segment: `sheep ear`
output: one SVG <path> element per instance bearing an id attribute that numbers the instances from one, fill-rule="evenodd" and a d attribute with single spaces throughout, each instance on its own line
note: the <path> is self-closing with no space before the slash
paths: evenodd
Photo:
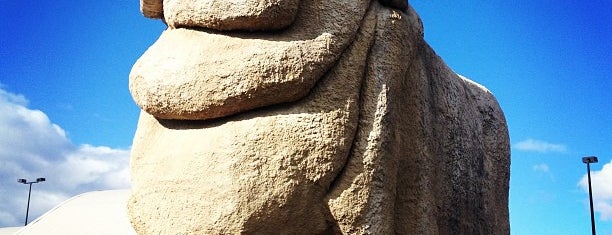
<path id="1" fill-rule="evenodd" d="M 408 0 L 379 0 L 380 3 L 384 6 L 393 8 L 398 9 L 402 11 L 406 12 L 408 8 Z"/>
<path id="2" fill-rule="evenodd" d="M 140 9 L 144 16 L 150 18 L 163 19 L 163 0 L 140 0 Z"/>

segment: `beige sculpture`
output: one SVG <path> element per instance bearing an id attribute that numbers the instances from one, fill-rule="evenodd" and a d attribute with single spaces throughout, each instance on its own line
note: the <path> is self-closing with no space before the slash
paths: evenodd
<path id="1" fill-rule="evenodd" d="M 133 226 L 139 234 L 490 234 L 509 234 L 508 210 L 509 142 L 504 116 L 492 94 L 483 87 L 453 73 L 424 41 L 422 25 L 415 11 L 402 0 L 227 0 L 141 0 L 141 9 L 145 16 L 163 19 L 169 27 L 135 64 L 130 75 L 130 91 L 142 111 L 134 141 L 131 161 L 132 193 L 128 207 Z"/>

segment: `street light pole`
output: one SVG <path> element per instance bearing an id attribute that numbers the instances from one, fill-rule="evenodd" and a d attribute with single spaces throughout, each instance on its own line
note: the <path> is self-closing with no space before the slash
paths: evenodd
<path id="1" fill-rule="evenodd" d="M 589 156 L 591 157 L 583 157 L 582 159 L 583 163 L 586 163 L 587 165 L 588 184 L 589 188 L 590 212 L 592 233 L 592 235 L 596 235 L 595 223 L 594 214 L 593 202 L 592 193 L 591 183 L 590 168 L 590 163 L 597 163 L 598 161 L 597 157 L 593 156 Z"/>
<path id="2" fill-rule="evenodd" d="M 26 216 L 24 226 L 26 226 L 28 222 L 29 209 L 31 193 L 32 183 L 31 181 L 29 184 L 29 189 L 27 205 Z"/>
<path id="3" fill-rule="evenodd" d="M 29 188 L 28 199 L 27 203 L 26 216 L 24 226 L 26 226 L 28 222 L 29 209 L 31 194 L 32 184 L 36 183 L 43 182 L 47 179 L 45 178 L 37 178 L 36 181 L 29 182 L 28 183 L 26 179 L 18 179 L 18 182 L 21 183 L 25 184 L 29 184 Z"/>

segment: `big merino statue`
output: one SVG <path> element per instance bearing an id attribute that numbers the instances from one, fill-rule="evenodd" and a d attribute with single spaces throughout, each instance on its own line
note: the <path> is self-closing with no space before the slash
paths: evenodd
<path id="1" fill-rule="evenodd" d="M 403 0 L 140 0 L 144 16 L 162 19 L 169 27 L 135 64 L 130 74 L 129 87 L 135 101 L 142 110 L 131 153 L 132 191 L 128 206 L 131 222 L 138 234 L 509 234 L 508 196 L 510 155 L 508 131 L 503 113 L 493 95 L 483 87 L 453 72 L 424 41 L 422 24 L 417 13 Z"/>

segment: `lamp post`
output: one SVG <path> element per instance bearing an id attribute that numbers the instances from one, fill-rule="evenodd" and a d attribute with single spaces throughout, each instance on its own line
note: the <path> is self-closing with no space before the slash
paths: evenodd
<path id="1" fill-rule="evenodd" d="M 29 189 L 27 206 L 26 215 L 24 226 L 26 226 L 28 222 L 29 209 L 31 192 L 32 186 L 32 184 L 36 183 L 43 182 L 47 179 L 43 178 L 37 178 L 36 181 L 29 182 L 28 183 L 26 179 L 18 179 L 18 182 L 21 183 L 25 184 L 29 184 Z"/>
<path id="2" fill-rule="evenodd" d="M 591 225 L 592 231 L 592 235 L 596 235 L 595 223 L 594 216 L 593 202 L 592 193 L 591 183 L 590 168 L 590 163 L 597 163 L 598 161 L 597 157 L 593 156 L 588 156 L 590 157 L 583 157 L 582 160 L 583 163 L 586 163 L 587 167 L 588 183 L 589 189 L 590 209 Z"/>

